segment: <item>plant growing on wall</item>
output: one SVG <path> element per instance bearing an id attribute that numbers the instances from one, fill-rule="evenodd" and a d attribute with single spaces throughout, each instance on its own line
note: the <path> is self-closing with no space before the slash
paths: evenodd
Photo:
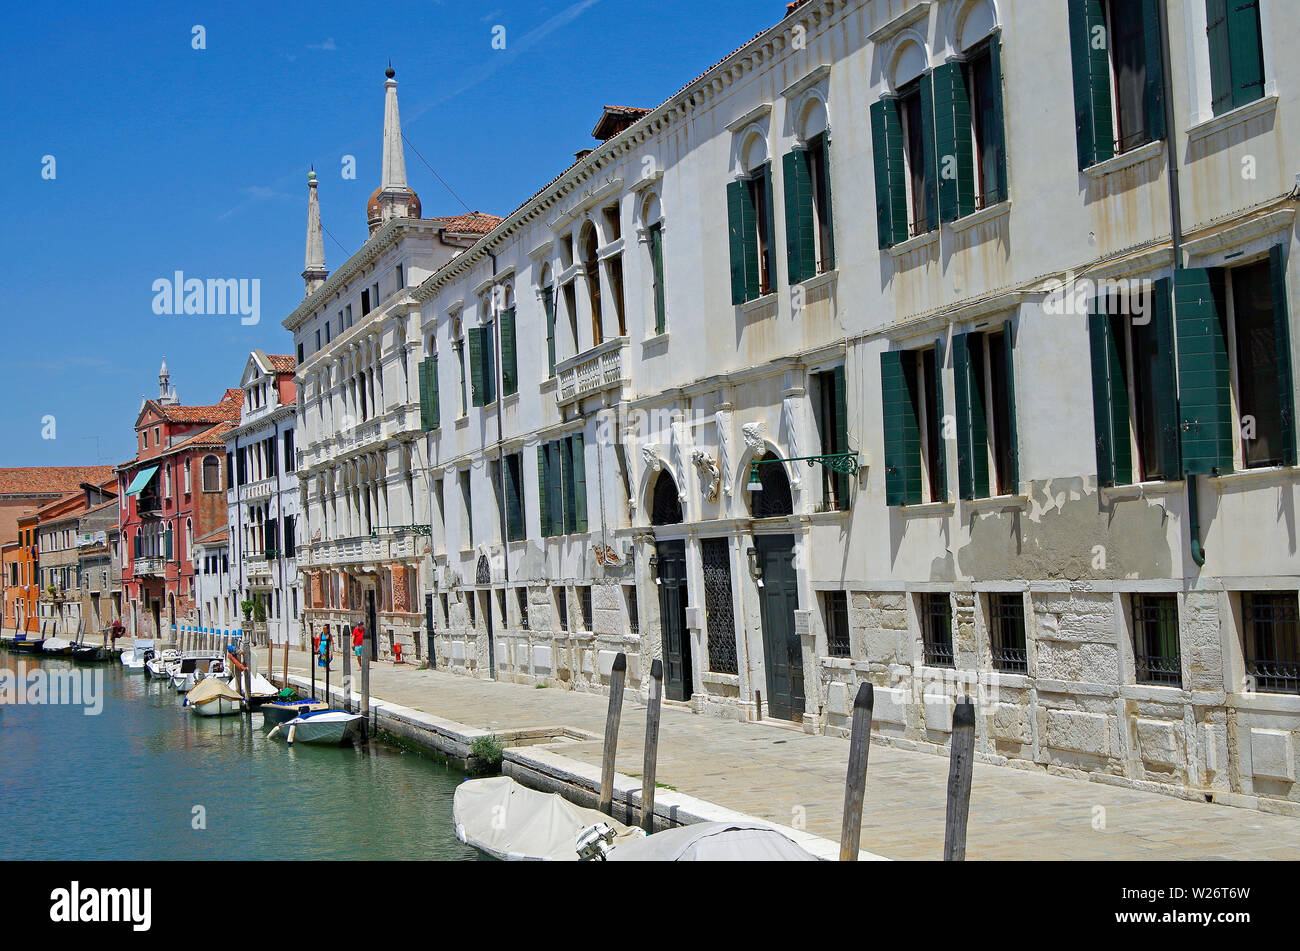
<path id="1" fill-rule="evenodd" d="M 255 606 L 255 601 L 252 599 L 245 599 L 240 605 L 244 620 L 246 623 L 252 620 L 252 617 Z"/>

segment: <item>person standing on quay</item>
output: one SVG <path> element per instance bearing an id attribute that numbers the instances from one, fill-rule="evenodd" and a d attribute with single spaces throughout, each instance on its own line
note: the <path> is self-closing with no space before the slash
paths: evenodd
<path id="1" fill-rule="evenodd" d="M 352 640 L 353 650 L 359 665 L 362 657 L 364 641 L 364 628 L 359 620 L 354 627 L 352 633 Z"/>

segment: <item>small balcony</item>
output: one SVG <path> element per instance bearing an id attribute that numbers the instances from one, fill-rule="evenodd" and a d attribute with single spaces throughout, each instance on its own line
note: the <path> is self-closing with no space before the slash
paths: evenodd
<path id="1" fill-rule="evenodd" d="M 557 386 L 556 391 L 556 401 L 562 407 L 588 396 L 620 388 L 628 382 L 628 336 L 621 336 L 609 340 L 580 354 L 558 363 L 556 367 Z"/>
<path id="2" fill-rule="evenodd" d="M 166 562 L 161 556 L 142 556 L 135 558 L 133 567 L 135 577 L 164 577 Z"/>

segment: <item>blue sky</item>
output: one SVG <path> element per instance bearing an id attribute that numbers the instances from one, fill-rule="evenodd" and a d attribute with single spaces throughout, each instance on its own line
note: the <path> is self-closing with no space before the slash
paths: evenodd
<path id="1" fill-rule="evenodd" d="M 552 0 L 430 0 L 366 4 L 324 3 L 5 4 L 0 42 L 0 199 L 0 277 L 3 281 L 4 412 L 0 414 L 0 466 L 120 463 L 133 455 L 133 423 L 143 397 L 157 395 L 157 368 L 164 354 L 183 403 L 211 403 L 237 381 L 249 349 L 291 353 L 291 338 L 279 323 L 302 298 L 307 169 L 314 162 L 319 179 L 327 265 L 334 269 L 366 239 L 365 200 L 379 182 L 384 69 L 390 57 L 397 72 L 403 132 L 470 208 L 504 215 L 565 167 L 589 139 L 603 104 L 652 106 L 784 13 L 784 0 Z M 178 270 L 188 277 L 260 279 L 261 323 L 244 327 L 237 317 L 155 316 L 152 283 Z M 460 213 L 464 209 L 408 147 L 407 174 L 428 216 Z M 342 178 L 344 155 L 356 156 L 356 179 Z M 204 27 L 206 49 L 192 49 L 194 25 Z M 505 50 L 492 49 L 493 29 L 505 27 Z M 54 439 L 43 438 L 46 416 L 54 417 Z"/>

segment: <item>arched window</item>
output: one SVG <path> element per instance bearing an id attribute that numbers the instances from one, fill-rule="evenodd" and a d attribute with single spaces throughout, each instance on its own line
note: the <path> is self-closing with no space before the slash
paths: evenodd
<path id="1" fill-rule="evenodd" d="M 666 301 L 664 277 L 663 238 L 663 226 L 661 206 L 657 195 L 651 194 L 645 198 L 642 207 L 642 218 L 645 228 L 646 243 L 649 255 L 652 300 L 656 334 L 666 333 Z"/>
<path id="2" fill-rule="evenodd" d="M 760 459 L 765 463 L 756 467 L 763 490 L 752 492 L 750 504 L 752 517 L 756 519 L 788 516 L 794 512 L 791 491 L 784 465 L 776 461 L 778 457 L 769 452 Z"/>
<path id="3" fill-rule="evenodd" d="M 204 492 L 218 492 L 221 488 L 220 460 L 216 455 L 210 454 L 204 457 L 202 461 L 202 488 Z"/>
<path id="4" fill-rule="evenodd" d="M 601 309 L 601 295 L 597 232 L 593 223 L 588 221 L 582 231 L 580 241 L 583 269 L 587 285 L 591 313 L 593 340 L 593 346 L 603 343 L 603 333 Z"/>
<path id="5" fill-rule="evenodd" d="M 651 516 L 651 524 L 656 525 L 680 524 L 684 519 L 676 483 L 668 471 L 664 470 L 659 473 L 654 486 Z"/>

